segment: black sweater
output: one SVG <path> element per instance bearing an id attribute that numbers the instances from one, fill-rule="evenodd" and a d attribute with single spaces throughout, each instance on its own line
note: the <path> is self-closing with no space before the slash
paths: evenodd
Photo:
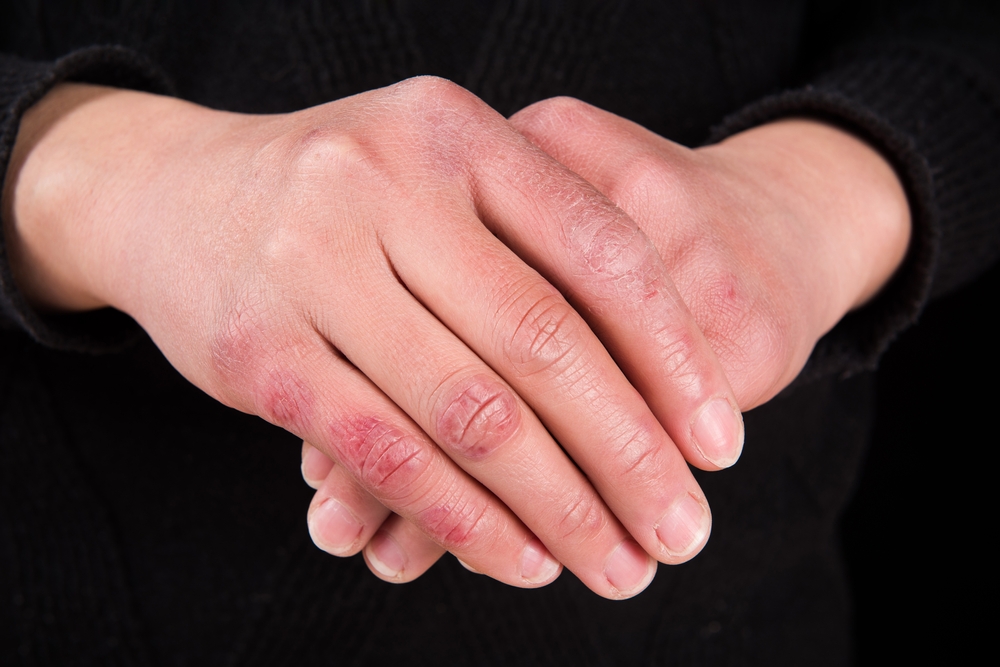
<path id="1" fill-rule="evenodd" d="M 753 3 L 736 0 L 611 3 L 515 0 L 473 3 L 343 0 L 260 3 L 217 2 L 36 2 L 5 9 L 0 44 L 0 174 L 5 171 L 21 114 L 60 80 L 77 80 L 170 93 L 213 107 L 257 113 L 289 111 L 425 73 L 451 77 L 505 114 L 552 95 L 572 95 L 629 118 L 671 139 L 693 146 L 781 116 L 808 114 L 834 121 L 868 139 L 897 167 L 910 199 L 915 235 L 903 267 L 878 299 L 824 337 L 795 387 L 747 416 L 747 449 L 735 469 L 698 477 L 714 510 L 713 537 L 704 552 L 688 565 L 661 569 L 650 588 L 631 602 L 605 602 L 587 591 L 568 573 L 546 589 L 524 592 L 469 574 L 447 558 L 414 584 L 392 587 L 369 575 L 360 559 L 335 560 L 310 546 L 303 521 L 310 491 L 299 480 L 297 440 L 271 426 L 218 405 L 182 380 L 130 320 L 114 312 L 43 318 L 24 302 L 1 262 L 0 389 L 0 656 L 4 664 L 321 664 L 423 658 L 449 664 L 843 664 L 849 657 L 849 607 L 837 552 L 835 524 L 857 475 L 871 417 L 871 369 L 892 339 L 913 322 L 928 300 L 976 276 L 1000 255 L 1000 40 L 995 13 L 951 3 L 946 10 L 929 3 L 810 3 L 787 0 Z"/>

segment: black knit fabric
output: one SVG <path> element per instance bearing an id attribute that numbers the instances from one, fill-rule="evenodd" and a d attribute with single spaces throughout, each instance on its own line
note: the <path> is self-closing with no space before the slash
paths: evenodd
<path id="1" fill-rule="evenodd" d="M 627 603 L 599 600 L 568 573 L 544 590 L 521 591 L 467 573 L 448 556 L 417 582 L 396 588 L 373 579 L 360 559 L 335 560 L 311 546 L 303 524 L 310 491 L 299 480 L 297 440 L 262 421 L 222 407 L 182 380 L 130 319 L 114 311 L 68 316 L 39 315 L 19 295 L 0 249 L 0 531 L 0 664 L 114 664 L 378 664 L 391 661 L 450 664 L 842 665 L 850 661 L 850 609 L 834 529 L 858 474 L 872 417 L 872 368 L 893 338 L 913 323 L 929 300 L 974 279 L 1000 255 L 1000 133 L 996 10 L 973 3 L 887 2 L 843 3 L 732 0 L 606 3 L 595 0 L 385 1 L 188 2 L 32 0 L 6 9 L 0 37 L 0 175 L 5 172 L 22 113 L 60 81 L 75 80 L 174 94 L 208 106 L 255 113 L 291 111 L 426 73 L 453 78 L 506 115 L 552 95 L 572 95 L 619 114 L 683 144 L 697 145 L 782 116 L 813 115 L 848 128 L 882 151 L 903 179 L 913 214 L 914 238 L 902 269 L 876 301 L 849 316 L 821 341 L 797 387 L 747 415 L 747 450 L 734 470 L 697 475 L 713 507 L 713 539 L 689 565 L 661 569 L 649 590 Z"/>

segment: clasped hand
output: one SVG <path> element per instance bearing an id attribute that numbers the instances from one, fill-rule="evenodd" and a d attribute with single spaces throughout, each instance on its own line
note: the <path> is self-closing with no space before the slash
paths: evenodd
<path id="1" fill-rule="evenodd" d="M 370 566 L 383 578 L 401 581 L 417 576 L 447 549 L 476 571 L 517 586 L 544 586 L 566 566 L 600 596 L 627 597 L 647 586 L 658 562 L 681 563 L 703 547 L 711 525 L 708 505 L 686 464 L 712 470 L 734 463 L 744 440 L 739 411 L 765 401 L 794 378 L 819 336 L 885 282 L 905 251 L 908 220 L 893 208 L 895 176 L 874 151 L 840 131 L 805 120 L 763 127 L 700 153 L 686 150 L 621 119 L 571 100 L 555 100 L 527 109 L 509 122 L 454 84 L 426 77 L 288 115 L 250 116 L 213 111 L 169 98 L 83 86 L 61 86 L 31 111 L 22 126 L 3 198 L 11 264 L 24 293 L 42 308 L 75 309 L 114 306 L 135 318 L 183 375 L 221 402 L 260 416 L 306 439 L 304 472 L 321 487 L 309 515 L 316 542 L 340 556 L 364 549 Z M 878 192 L 878 223 L 858 251 L 857 226 L 845 223 L 842 193 L 812 158 L 854 175 L 857 162 Z M 790 170 L 786 161 L 803 147 L 788 131 L 811 138 L 815 149 Z M 872 217 L 864 191 L 849 213 Z M 796 190 L 804 184 L 827 188 L 820 198 Z"/>

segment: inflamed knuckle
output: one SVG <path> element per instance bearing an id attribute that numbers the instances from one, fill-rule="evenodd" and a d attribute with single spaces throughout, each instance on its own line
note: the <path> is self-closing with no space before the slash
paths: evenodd
<path id="1" fill-rule="evenodd" d="M 641 304 L 659 296 L 668 284 L 663 266 L 655 249 L 650 241 L 634 223 L 621 215 L 615 219 L 593 220 L 579 224 L 570 233 L 570 242 L 580 258 L 582 268 L 593 280 L 596 297 L 612 305 L 624 305 Z"/>
<path id="2" fill-rule="evenodd" d="M 433 540 L 449 551 L 460 552 L 473 550 L 491 531 L 488 506 L 477 503 L 469 499 L 452 498 L 435 504 L 420 512 L 417 518 L 418 522 Z"/>
<path id="3" fill-rule="evenodd" d="M 461 381 L 447 391 L 436 420 L 438 439 L 444 446 L 473 460 L 483 460 L 495 452 L 518 432 L 521 422 L 521 412 L 519 404 L 511 391 L 495 379 L 481 374 Z"/>
<path id="4" fill-rule="evenodd" d="M 273 325 L 273 315 L 262 297 L 245 295 L 230 299 L 230 303 L 222 308 L 209 348 L 209 361 L 219 389 L 247 392 L 267 382 L 267 369 L 273 367 L 276 361 L 275 357 L 283 342 L 278 340 L 281 328 Z"/>
<path id="5" fill-rule="evenodd" d="M 566 505 L 560 513 L 554 531 L 559 539 L 580 542 L 586 541 L 597 535 L 605 527 L 606 519 L 603 505 L 595 494 L 587 490 L 577 492 Z"/>
<path id="6" fill-rule="evenodd" d="M 576 359 L 584 333 L 584 325 L 567 302 L 555 294 L 545 294 L 538 298 L 527 297 L 516 309 L 521 312 L 511 336 L 507 337 L 505 354 L 511 364 L 524 377 L 545 372 L 560 372 L 572 366 Z"/>
<path id="7" fill-rule="evenodd" d="M 400 500 L 408 498 L 416 491 L 430 463 L 430 457 L 423 442 L 419 438 L 383 421 L 376 417 L 357 417 L 334 423 L 331 427 L 333 443 L 340 460 L 359 481 L 381 498 Z"/>

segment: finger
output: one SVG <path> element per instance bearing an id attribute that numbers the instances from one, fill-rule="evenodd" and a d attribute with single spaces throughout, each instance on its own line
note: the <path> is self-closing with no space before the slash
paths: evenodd
<path id="1" fill-rule="evenodd" d="M 381 289 L 377 307 L 373 299 L 359 299 L 355 313 L 320 325 L 322 331 L 459 465 L 495 493 L 541 540 L 534 549 L 527 544 L 518 562 L 523 577 L 548 581 L 556 576 L 561 562 L 596 593 L 613 599 L 633 595 L 647 586 L 655 571 L 655 564 L 636 544 L 577 467 L 566 456 L 524 401 L 460 340 L 398 284 L 395 289 Z M 476 268 L 489 282 L 518 267 L 528 270 L 477 222 L 458 244 L 481 248 L 484 242 L 507 258 L 507 262 L 485 261 Z M 440 536 L 430 537 L 477 570 L 493 577 L 490 563 L 441 541 Z M 539 557 L 547 548 L 557 560 L 553 561 Z M 464 269 L 468 264 L 454 265 L 445 258 L 444 266 Z M 535 274 L 534 283 L 545 283 Z"/>
<path id="2" fill-rule="evenodd" d="M 547 584 L 551 578 L 539 581 L 523 576 L 519 566 L 526 553 L 533 558 L 535 537 L 505 505 L 455 465 L 417 425 L 351 364 L 336 355 L 325 339 L 314 332 L 311 339 L 277 345 L 281 353 L 271 354 L 265 363 L 240 358 L 243 337 L 235 340 L 236 349 L 217 353 L 231 361 L 225 385 L 247 387 L 253 404 L 240 406 L 300 436 L 331 457 L 378 502 L 413 523 L 435 542 L 478 566 L 500 581 L 525 588 Z M 343 517 L 350 513 L 349 507 L 371 507 L 350 498 L 350 488 L 341 481 L 330 488 L 347 500 Z M 354 515 L 367 531 L 377 528 L 378 522 Z M 347 553 L 361 545 L 363 534 L 352 543 L 340 553 Z M 549 554 L 553 576 L 559 569 Z M 321 544 L 328 538 L 317 536 Z"/>
<path id="3" fill-rule="evenodd" d="M 312 489 L 319 489 L 332 469 L 334 465 L 333 461 L 322 452 L 305 441 L 303 443 L 301 458 L 301 472 L 304 480 Z"/>
<path id="4" fill-rule="evenodd" d="M 365 560 L 372 572 L 384 580 L 396 583 L 402 583 L 414 580 L 427 571 L 446 552 L 443 548 L 428 538 L 412 523 L 403 519 L 397 515 L 391 515 L 384 523 L 364 549 Z"/>
<path id="5" fill-rule="evenodd" d="M 373 497 L 350 476 L 342 466 L 337 466 L 326 456 L 318 453 L 330 462 L 330 469 L 327 476 L 319 486 L 308 509 L 307 520 L 310 535 L 317 547 L 335 556 L 350 556 L 361 550 L 391 513 L 383 504 Z"/>
<path id="6" fill-rule="evenodd" d="M 677 563 L 696 555 L 708 538 L 711 521 L 707 504 L 683 457 L 636 389 L 632 387 L 596 336 L 560 293 L 489 233 L 439 234 L 430 223 L 436 260 L 451 271 L 427 271 L 419 258 L 423 235 L 403 232 L 385 237 L 386 250 L 397 259 L 393 265 L 404 284 L 529 404 L 550 432 L 581 469 L 622 524 L 647 553 L 664 562 Z M 579 559 L 601 554 L 605 570 L 612 561 L 610 555 L 622 542 L 604 542 L 608 551 L 598 551 L 590 537 L 573 545 L 558 537 L 585 528 L 593 511 L 600 511 L 592 525 L 603 523 L 603 507 L 592 505 L 589 496 L 576 503 L 563 489 L 572 489 L 573 476 L 539 478 L 529 489 L 495 486 L 473 471 L 523 518 L 559 561 L 591 586 L 594 567 Z M 535 524 L 513 504 L 533 496 L 540 487 L 551 497 L 564 497 L 559 524 Z M 628 573 L 644 581 L 625 549 L 618 582 Z M 380 385 L 400 360 L 386 357 L 388 367 L 378 372 Z M 419 423 L 433 435 L 436 427 L 431 417 Z M 545 496 L 527 508 L 536 514 Z M 396 349 L 406 341 L 381 346 Z M 409 399 L 392 396 L 402 406 Z"/>
<path id="7" fill-rule="evenodd" d="M 622 210 L 603 197 L 580 197 L 580 185 L 572 176 L 545 165 L 510 158 L 503 164 L 511 177 L 502 181 L 482 179 L 480 201 L 493 231 L 555 285 L 578 307 L 689 462 L 704 469 L 716 469 L 734 464 L 743 448 L 743 425 L 735 398 L 717 358 L 675 289 L 655 248 L 635 223 Z M 547 198 L 561 202 L 561 206 L 540 206 L 538 192 L 510 184 L 534 176 L 535 183 L 543 180 L 537 173 L 543 171 L 555 185 L 546 185 Z M 530 114 L 516 116 L 512 122 L 534 140 Z M 551 145 L 540 138 L 543 148 Z"/>
<path id="8" fill-rule="evenodd" d="M 320 491 L 315 495 L 309 511 L 308 522 L 310 533 L 318 547 L 335 555 L 353 555 L 362 544 L 365 548 L 366 561 L 376 575 L 394 582 L 412 581 L 424 573 L 445 553 L 444 549 L 429 539 L 412 523 L 392 514 L 353 480 L 345 471 L 319 450 L 303 442 L 303 470 L 309 469 L 309 480 Z M 372 535 L 376 535 L 376 529 L 385 535 L 371 545 Z M 315 475 L 325 469 L 326 478 L 316 481 Z M 396 567 L 386 566 L 395 561 Z M 545 556 L 539 553 L 541 563 Z"/>

